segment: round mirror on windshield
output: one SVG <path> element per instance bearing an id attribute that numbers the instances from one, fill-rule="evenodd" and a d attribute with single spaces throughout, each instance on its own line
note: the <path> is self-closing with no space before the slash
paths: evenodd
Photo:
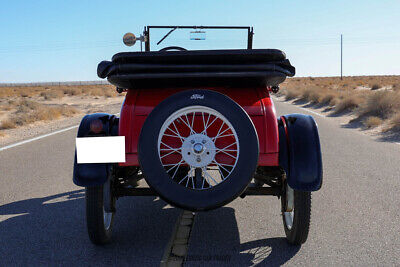
<path id="1" fill-rule="evenodd" d="M 129 32 L 127 33 L 123 36 L 123 43 L 127 46 L 133 46 L 136 42 L 136 36 L 132 33 Z"/>

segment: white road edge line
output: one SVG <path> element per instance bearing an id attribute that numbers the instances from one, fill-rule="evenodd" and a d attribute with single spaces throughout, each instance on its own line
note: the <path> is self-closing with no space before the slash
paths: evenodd
<path id="1" fill-rule="evenodd" d="M 59 130 L 46 134 L 29 139 L 12 144 L 4 147 L 2 147 L 1 146 L 0 151 L 8 150 L 7 149 L 22 145 L 30 142 L 45 138 L 53 135 L 71 130 L 75 128 L 78 128 L 79 125 L 75 125 L 64 129 Z"/>
<path id="2" fill-rule="evenodd" d="M 298 107 L 309 112 L 318 116 L 323 117 L 327 117 L 324 115 L 319 113 L 308 109 L 303 107 Z"/>
<path id="3" fill-rule="evenodd" d="M 286 101 L 282 101 L 275 96 L 271 96 L 273 99 L 285 104 L 289 104 L 293 106 L 297 107 L 311 113 L 321 117 L 326 117 L 326 116 L 317 112 L 310 110 L 310 109 L 295 105 L 294 105 L 291 103 L 287 103 Z"/>
<path id="4" fill-rule="evenodd" d="M 42 135 L 29 139 L 25 140 L 9 145 L 5 146 L 0 148 L 0 152 L 14 147 L 18 146 L 34 141 L 48 137 L 53 135 L 71 130 L 79 127 L 79 123 L 78 125 L 73 126 L 59 130 L 46 134 Z M 118 115 L 121 113 L 117 113 L 113 115 Z"/>

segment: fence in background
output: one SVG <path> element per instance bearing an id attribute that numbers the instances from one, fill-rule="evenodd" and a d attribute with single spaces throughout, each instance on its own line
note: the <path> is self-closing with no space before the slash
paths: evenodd
<path id="1" fill-rule="evenodd" d="M 66 82 L 46 82 L 26 83 L 0 83 L 0 87 L 23 87 L 42 86 L 58 86 L 65 85 L 69 86 L 78 85 L 92 85 L 109 84 L 109 82 L 107 81 L 68 81 Z"/>

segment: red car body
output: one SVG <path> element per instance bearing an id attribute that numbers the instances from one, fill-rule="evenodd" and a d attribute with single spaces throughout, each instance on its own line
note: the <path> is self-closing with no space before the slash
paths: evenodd
<path id="1" fill-rule="evenodd" d="M 228 96 L 241 106 L 251 118 L 257 132 L 259 140 L 259 166 L 279 166 L 279 162 L 278 158 L 279 152 L 279 140 L 278 127 L 275 108 L 267 87 L 251 88 L 237 88 L 214 87 L 210 88 L 203 88 L 201 89 L 213 90 Z M 138 141 L 142 126 L 150 112 L 163 100 L 172 95 L 182 90 L 186 90 L 189 88 L 172 88 L 166 89 L 158 89 L 128 90 L 120 113 L 119 130 L 119 135 L 126 137 L 125 141 L 126 163 L 119 163 L 120 166 L 139 166 L 138 155 Z"/>

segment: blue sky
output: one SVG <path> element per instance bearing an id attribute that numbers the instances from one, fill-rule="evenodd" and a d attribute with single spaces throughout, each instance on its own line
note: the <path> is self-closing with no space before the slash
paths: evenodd
<path id="1" fill-rule="evenodd" d="M 254 48 L 277 48 L 283 50 L 297 69 L 297 76 L 340 76 L 340 34 L 344 35 L 344 75 L 379 75 L 400 74 L 400 1 L 224 1 L 220 0 L 188 1 L 82 1 L 16 1 L 8 1 L 2 0 L 0 9 L 0 82 L 74 81 L 81 80 L 97 80 L 96 72 L 97 64 L 102 60 L 110 60 L 113 54 L 123 51 L 136 51 L 140 46 L 136 45 L 132 48 L 125 47 L 122 43 L 122 37 L 125 32 L 141 33 L 144 25 L 249 25 L 255 27 Z M 168 41 L 173 42 L 173 34 Z"/>

